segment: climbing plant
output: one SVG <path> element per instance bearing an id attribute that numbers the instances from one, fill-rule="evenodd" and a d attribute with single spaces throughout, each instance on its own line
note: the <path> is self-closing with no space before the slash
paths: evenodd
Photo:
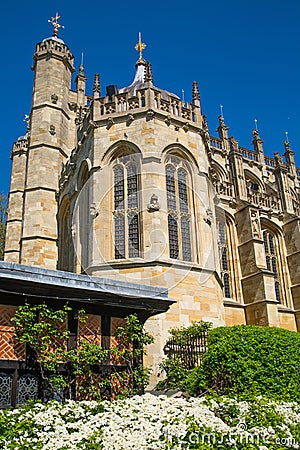
<path id="1" fill-rule="evenodd" d="M 72 313 L 72 308 L 66 305 L 60 309 L 56 309 L 44 304 L 32 305 L 27 302 L 23 305 L 18 307 L 13 318 L 15 329 L 14 337 L 16 342 L 24 343 L 27 347 L 27 364 L 35 365 L 48 390 L 64 392 L 63 397 L 73 398 L 76 390 L 76 398 L 90 400 L 95 399 L 128 396 L 142 391 L 148 381 L 149 373 L 143 366 L 144 346 L 154 341 L 152 336 L 146 332 L 135 314 L 125 318 L 124 325 L 117 328 L 115 336 L 116 345 L 111 350 L 103 349 L 98 345 L 83 338 L 71 349 L 69 344 L 71 337 L 67 327 L 68 314 Z M 79 310 L 76 315 L 78 322 L 84 322 L 87 318 L 84 310 Z M 104 372 L 100 370 L 103 364 L 111 370 Z"/>

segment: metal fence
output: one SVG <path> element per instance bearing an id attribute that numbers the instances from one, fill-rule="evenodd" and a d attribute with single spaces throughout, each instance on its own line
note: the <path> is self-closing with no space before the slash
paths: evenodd
<path id="1" fill-rule="evenodd" d="M 168 358 L 178 359 L 184 368 L 188 369 L 192 369 L 200 364 L 202 360 L 203 355 L 207 349 L 207 331 L 204 331 L 201 335 L 197 336 L 192 336 L 188 337 L 183 340 L 179 341 L 175 339 L 170 339 L 166 344 L 164 348 L 164 352 Z"/>

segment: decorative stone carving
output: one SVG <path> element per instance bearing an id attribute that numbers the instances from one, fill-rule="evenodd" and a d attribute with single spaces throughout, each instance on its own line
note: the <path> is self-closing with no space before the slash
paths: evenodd
<path id="1" fill-rule="evenodd" d="M 186 133 L 189 129 L 189 125 L 190 127 L 189 122 L 186 122 L 183 127 L 183 129 Z"/>
<path id="2" fill-rule="evenodd" d="M 57 94 L 53 93 L 51 96 L 51 100 L 53 104 L 57 104 L 58 98 Z"/>
<path id="3" fill-rule="evenodd" d="M 134 115 L 133 114 L 129 114 L 127 120 L 127 125 L 130 125 L 135 119 Z"/>
<path id="4" fill-rule="evenodd" d="M 147 208 L 148 212 L 152 212 L 159 211 L 160 209 L 160 205 L 158 201 L 158 196 L 155 194 L 153 194 L 150 199 L 150 203 L 147 206 Z"/>
<path id="5" fill-rule="evenodd" d="M 56 134 L 56 130 L 54 125 L 50 125 L 49 129 L 49 133 L 53 136 Z"/>
<path id="6" fill-rule="evenodd" d="M 109 117 L 108 117 L 107 121 L 107 125 L 106 128 L 109 129 L 111 128 L 114 123 L 114 122 L 113 118 Z"/>
<path id="7" fill-rule="evenodd" d="M 252 234 L 254 238 L 261 238 L 260 222 L 259 217 L 259 212 L 256 210 L 252 209 L 250 213 L 251 215 L 251 220 Z"/>
<path id="8" fill-rule="evenodd" d="M 167 125 L 169 126 L 171 123 L 171 116 L 169 115 L 164 119 L 166 120 L 164 120 Z"/>
<path id="9" fill-rule="evenodd" d="M 92 219 L 94 219 L 99 215 L 99 211 L 97 207 L 96 203 L 91 203 L 90 208 L 90 215 Z"/>
<path id="10" fill-rule="evenodd" d="M 68 104 L 71 111 L 76 111 L 77 109 L 77 103 L 75 102 L 71 102 Z"/>
<path id="11" fill-rule="evenodd" d="M 206 212 L 206 218 L 205 216 L 204 220 L 209 226 L 211 226 L 213 219 L 213 211 L 211 209 L 207 209 Z"/>
<path id="12" fill-rule="evenodd" d="M 152 120 L 154 116 L 154 111 L 150 109 L 147 111 L 147 120 Z"/>

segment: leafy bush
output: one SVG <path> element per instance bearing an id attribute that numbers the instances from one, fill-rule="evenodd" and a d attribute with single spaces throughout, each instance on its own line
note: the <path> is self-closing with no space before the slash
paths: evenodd
<path id="1" fill-rule="evenodd" d="M 191 371 L 190 368 L 192 363 L 189 352 L 189 344 L 191 345 L 204 335 L 207 335 L 208 330 L 212 328 L 212 322 L 198 321 L 200 322 L 193 322 L 188 326 L 183 326 L 179 328 L 173 328 L 169 330 L 169 332 L 171 339 L 167 342 L 166 347 L 170 341 L 175 344 L 182 348 L 183 352 L 176 354 L 170 353 L 167 358 L 162 361 L 160 367 L 166 374 L 167 378 L 157 384 L 157 389 L 163 389 L 168 388 L 185 390 L 185 383 L 187 376 Z M 197 358 L 193 355 L 194 365 Z"/>
<path id="2" fill-rule="evenodd" d="M 215 328 L 209 332 L 208 343 L 208 351 L 204 354 L 202 364 L 187 375 L 186 386 L 190 394 L 198 395 L 208 391 L 218 394 L 233 394 L 244 398 L 256 395 L 264 395 L 275 399 L 300 400 L 300 333 L 278 328 L 242 325 L 238 326 Z"/>
<path id="3" fill-rule="evenodd" d="M 183 344 L 187 343 L 189 339 L 194 338 L 200 337 L 206 332 L 212 328 L 212 323 L 210 322 L 201 321 L 197 322 L 193 322 L 188 326 L 183 326 L 179 328 L 173 328 L 169 330 L 169 334 L 171 335 L 172 340 L 178 344 Z"/>

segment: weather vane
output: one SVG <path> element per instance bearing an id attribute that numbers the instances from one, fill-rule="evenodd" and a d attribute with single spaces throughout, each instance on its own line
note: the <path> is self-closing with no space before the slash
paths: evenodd
<path id="1" fill-rule="evenodd" d="M 220 114 L 223 119 L 223 106 L 224 105 L 220 104 L 220 113 L 222 114 Z"/>
<path id="2" fill-rule="evenodd" d="M 255 117 L 254 122 L 255 126 L 255 130 L 258 131 L 258 124 L 257 126 L 258 121 Z"/>
<path id="3" fill-rule="evenodd" d="M 139 57 L 139 61 L 143 59 L 143 57 L 142 53 L 145 48 L 146 48 L 146 44 L 142 42 L 141 37 L 141 32 L 139 32 L 139 40 L 135 47 L 135 49 L 139 52 L 140 56 Z"/>
<path id="4" fill-rule="evenodd" d="M 288 131 L 285 131 L 286 138 L 286 142 L 289 143 L 289 140 Z"/>
<path id="5" fill-rule="evenodd" d="M 59 28 L 64 28 L 64 26 L 60 24 L 59 24 L 58 20 L 60 19 L 60 14 L 59 16 L 58 12 L 57 12 L 55 17 L 52 17 L 48 22 L 52 24 L 54 28 L 53 34 L 54 36 L 58 36 L 58 32 Z"/>
<path id="6" fill-rule="evenodd" d="M 30 126 L 30 115 L 26 114 L 25 113 L 23 121 L 27 124 L 27 131 L 29 130 Z"/>

